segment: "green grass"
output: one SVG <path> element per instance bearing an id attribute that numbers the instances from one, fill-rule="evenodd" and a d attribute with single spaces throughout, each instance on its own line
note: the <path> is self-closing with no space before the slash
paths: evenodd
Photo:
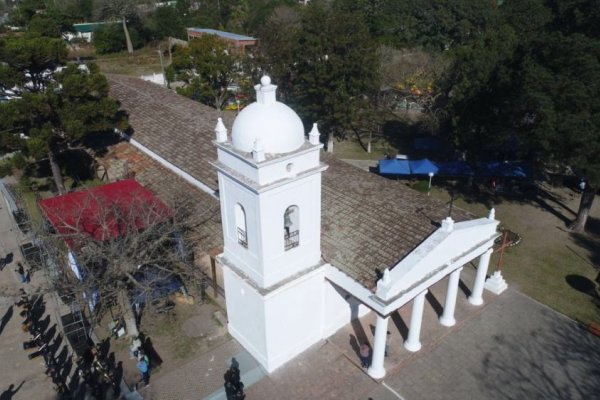
<path id="1" fill-rule="evenodd" d="M 397 150 L 389 145 L 384 141 L 380 140 L 372 142 L 371 153 L 367 153 L 356 140 L 346 140 L 341 142 L 335 141 L 334 144 L 334 154 L 339 158 L 344 159 L 367 160 L 378 160 L 384 158 L 386 154 L 396 154 Z"/>
<path id="2" fill-rule="evenodd" d="M 592 322 L 600 322 L 600 314 L 598 308 L 592 303 L 589 295 L 577 290 L 570 286 L 566 280 L 567 276 L 581 276 L 587 278 L 591 281 L 595 279 L 597 272 L 589 261 L 576 253 L 581 250 L 573 243 L 567 244 L 563 246 L 539 247 L 528 245 L 527 241 L 536 240 L 532 237 L 524 237 L 523 243 L 508 250 L 505 255 L 504 268 L 506 279 L 522 292 L 558 311 L 574 319 L 585 323 Z"/>
<path id="3" fill-rule="evenodd" d="M 126 51 L 104 55 L 97 55 L 94 61 L 98 64 L 103 73 L 117 74 L 137 76 L 162 72 L 161 67 L 160 60 L 157 47 L 150 45 L 134 51 L 131 57 Z M 166 66 L 168 56 L 163 58 Z"/>
<path id="4" fill-rule="evenodd" d="M 32 226 L 41 226 L 42 222 L 42 216 L 40 210 L 37 205 L 37 200 L 34 193 L 30 191 L 21 191 L 21 198 L 23 202 L 22 206 L 23 206 L 27 215 L 29 216 Z"/>

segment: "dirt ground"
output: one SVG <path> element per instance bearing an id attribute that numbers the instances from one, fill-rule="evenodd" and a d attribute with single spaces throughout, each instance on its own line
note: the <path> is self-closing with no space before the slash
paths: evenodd
<path id="1" fill-rule="evenodd" d="M 144 316 L 140 325 L 140 332 L 143 342 L 143 347 L 151 361 L 151 380 L 160 377 L 162 373 L 173 370 L 191 360 L 197 355 L 208 351 L 229 339 L 226 326 L 223 325 L 224 318 L 219 317 L 225 314 L 219 306 L 212 302 L 208 301 L 201 304 L 196 303 L 192 305 L 176 304 L 175 308 L 168 314 L 153 314 Z M 141 379 L 136 366 L 136 360 L 131 355 L 129 349 L 132 338 L 124 337 L 118 339 L 110 338 L 108 354 L 114 353 L 115 363 L 121 363 L 123 377 L 128 385 L 133 386 Z"/>

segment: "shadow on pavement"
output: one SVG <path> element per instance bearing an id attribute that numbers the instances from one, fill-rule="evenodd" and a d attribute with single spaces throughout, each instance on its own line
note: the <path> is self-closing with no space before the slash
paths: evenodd
<path id="1" fill-rule="evenodd" d="M 587 399 L 596 398 L 600 392 L 600 379 L 598 379 L 598 365 L 600 365 L 600 338 L 589 333 L 582 327 L 574 323 L 565 323 L 564 319 L 558 318 L 551 323 L 527 332 L 529 338 L 523 338 L 518 334 L 499 334 L 492 337 L 493 344 L 490 351 L 486 352 L 478 377 L 486 389 L 498 399 Z"/>

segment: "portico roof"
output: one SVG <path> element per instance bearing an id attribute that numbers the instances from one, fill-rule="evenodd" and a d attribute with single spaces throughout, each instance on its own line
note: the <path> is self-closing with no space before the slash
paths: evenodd
<path id="1" fill-rule="evenodd" d="M 448 205 L 432 199 L 407 187 L 403 183 L 387 179 L 356 168 L 326 153 L 321 153 L 321 160 L 330 166 L 323 174 L 322 187 L 322 214 L 321 245 L 323 258 L 368 289 L 374 289 L 382 271 L 395 265 L 438 229 L 440 223 L 448 214 Z M 127 112 L 134 131 L 132 138 L 146 148 L 202 182 L 216 192 L 218 188 L 216 171 L 208 164 L 217 158 L 216 150 L 212 142 L 214 138 L 214 126 L 221 115 L 228 130 L 232 128 L 233 114 L 225 114 L 186 98 L 160 86 L 131 77 L 108 75 L 112 96 L 119 100 Z M 452 218 L 457 222 L 472 219 L 472 215 L 455 207 L 452 212 Z"/>

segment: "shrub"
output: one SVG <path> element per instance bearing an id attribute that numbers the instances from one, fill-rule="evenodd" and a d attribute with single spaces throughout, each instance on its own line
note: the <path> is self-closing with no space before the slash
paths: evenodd
<path id="1" fill-rule="evenodd" d="M 110 25 L 105 25 L 100 27 L 93 32 L 93 37 L 92 42 L 98 54 L 104 54 L 118 52 L 126 48 L 125 38 L 121 24 L 112 24 Z"/>
<path id="2" fill-rule="evenodd" d="M 0 177 L 4 177 L 7 176 L 12 175 L 12 163 L 9 161 L 4 161 L 0 162 Z"/>
<path id="3" fill-rule="evenodd" d="M 27 165 L 27 161 L 21 152 L 17 152 L 12 158 L 12 162 L 14 167 L 18 169 L 24 169 Z"/>

